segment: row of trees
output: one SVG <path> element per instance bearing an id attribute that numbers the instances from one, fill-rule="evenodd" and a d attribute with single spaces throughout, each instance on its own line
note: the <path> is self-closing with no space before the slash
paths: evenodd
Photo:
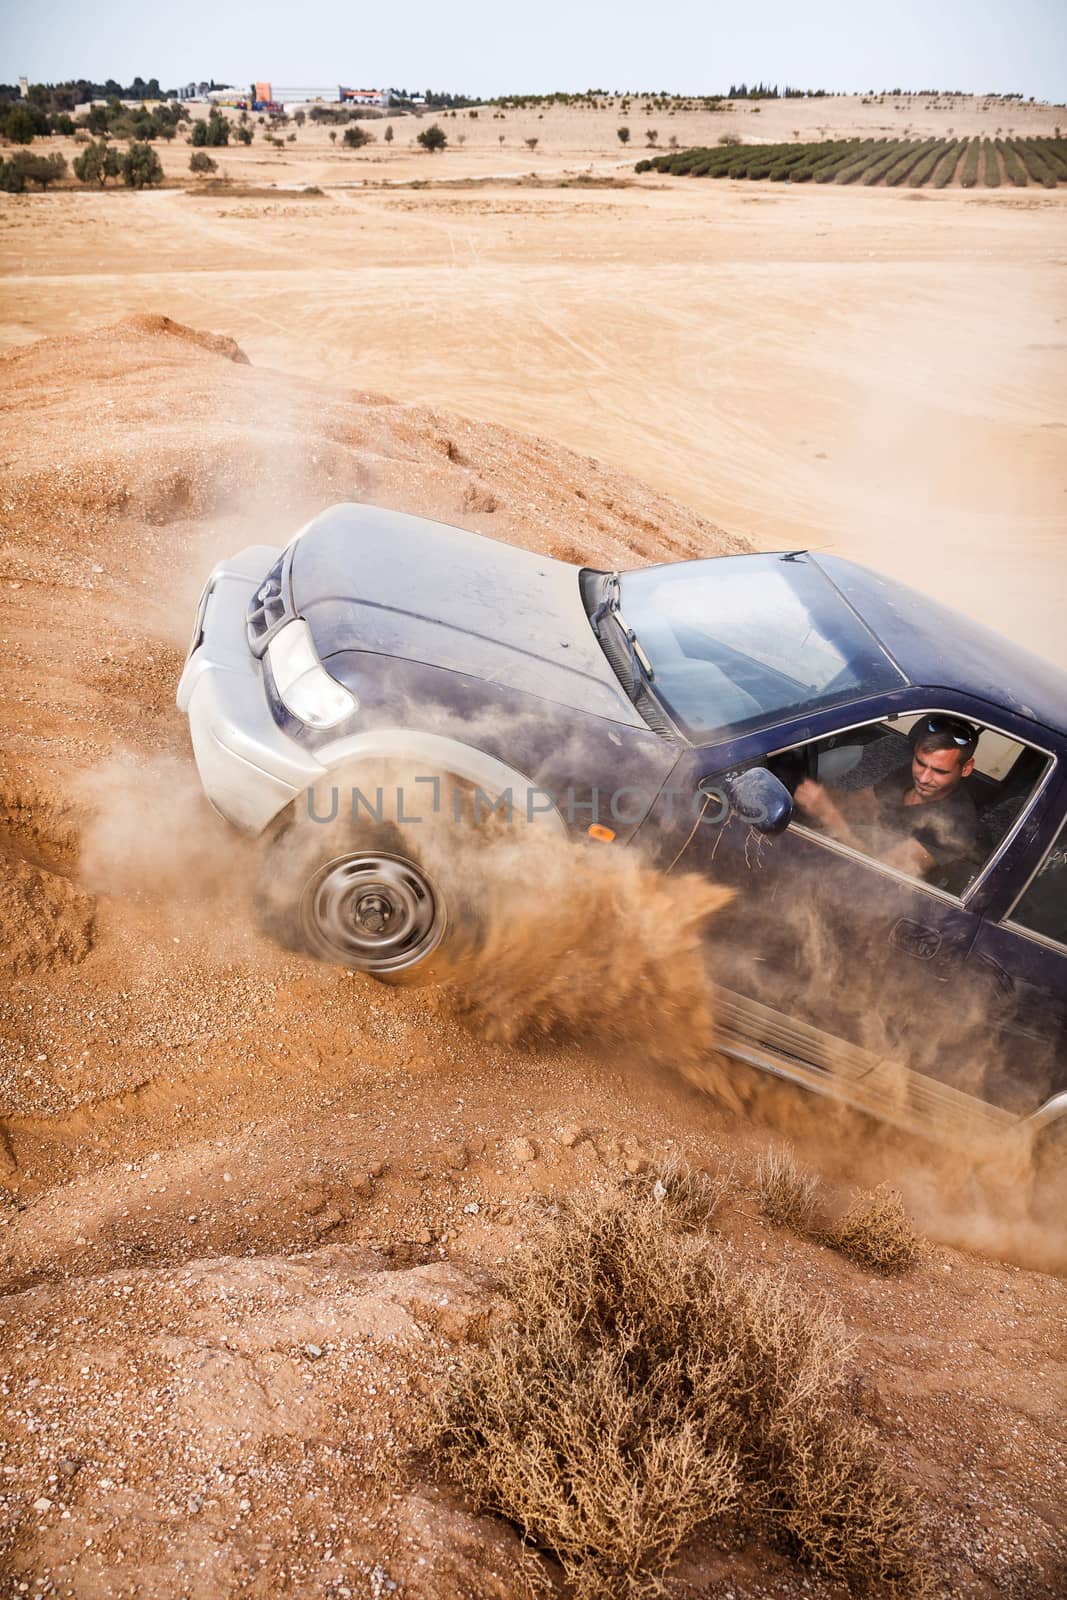
<path id="1" fill-rule="evenodd" d="M 164 175 L 159 156 L 149 143 L 132 141 L 125 152 L 102 139 L 88 145 L 73 163 L 74 175 L 80 182 L 104 187 L 109 178 L 121 178 L 128 187 L 140 189 L 162 183 Z"/>
<path id="2" fill-rule="evenodd" d="M 81 128 L 97 136 L 103 135 L 149 142 L 159 138 L 173 140 L 180 124 L 190 119 L 185 108 L 176 102 L 160 106 L 153 112 L 143 106 L 132 108 L 121 104 L 115 97 L 106 105 L 95 105 L 75 120 L 67 111 L 50 112 L 28 101 L 10 107 L 0 115 L 0 137 L 11 143 L 28 145 L 36 138 L 57 134 L 70 136 Z"/>
<path id="3" fill-rule="evenodd" d="M 845 184 L 861 181 L 867 185 L 881 183 L 891 187 L 907 182 L 910 186 L 944 188 L 958 175 L 962 187 L 976 187 L 980 171 L 986 185 L 998 186 L 1002 160 L 1007 181 L 1023 187 L 1031 180 L 1050 188 L 1067 179 L 1067 141 L 1057 138 L 1018 140 L 945 139 L 903 140 L 858 138 L 808 143 L 738 146 L 726 135 L 717 148 L 698 148 L 639 161 L 636 172 L 655 171 L 679 175 Z"/>
<path id="4" fill-rule="evenodd" d="M 29 183 L 36 183 L 44 191 L 49 184 L 62 178 L 67 171 L 67 160 L 57 152 L 44 157 L 25 150 L 19 150 L 10 159 L 0 162 L 0 191 L 11 193 L 23 193 Z"/>

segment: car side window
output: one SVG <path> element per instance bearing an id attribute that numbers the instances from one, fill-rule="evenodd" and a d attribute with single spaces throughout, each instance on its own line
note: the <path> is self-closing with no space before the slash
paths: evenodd
<path id="1" fill-rule="evenodd" d="M 777 753 L 766 763 L 794 794 L 795 824 L 960 898 L 978 879 L 1024 811 L 1049 768 L 1049 755 L 994 729 L 936 709 L 851 729 Z"/>
<path id="2" fill-rule="evenodd" d="M 1009 919 L 1011 923 L 1067 946 L 1067 821 L 1065 821 L 1037 873 L 1015 907 Z"/>

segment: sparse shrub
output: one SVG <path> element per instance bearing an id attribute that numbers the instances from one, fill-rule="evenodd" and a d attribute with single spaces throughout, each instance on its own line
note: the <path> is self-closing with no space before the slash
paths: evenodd
<path id="1" fill-rule="evenodd" d="M 630 136 L 630 130 L 628 126 L 621 126 L 617 128 L 617 136 L 621 144 L 625 146 L 629 142 Z"/>
<path id="2" fill-rule="evenodd" d="M 438 124 L 434 123 L 428 128 L 417 135 L 417 141 L 421 146 L 432 154 L 447 147 L 447 136 Z"/>
<path id="3" fill-rule="evenodd" d="M 717 137 L 717 144 L 721 146 L 740 146 L 743 142 L 741 136 L 735 133 L 725 133 Z"/>
<path id="4" fill-rule="evenodd" d="M 119 176 L 122 170 L 121 158 L 117 150 L 102 139 L 89 144 L 73 162 L 74 175 L 82 183 L 96 183 L 101 187 L 105 186 L 108 178 Z"/>
<path id="5" fill-rule="evenodd" d="M 305 125 L 306 119 L 306 114 L 302 109 L 298 109 L 294 114 L 293 120 L 300 129 Z"/>
<path id="6" fill-rule="evenodd" d="M 850 1346 L 838 1318 L 781 1281 L 736 1270 L 708 1238 L 683 1232 L 651 1185 L 614 1198 L 568 1200 L 528 1258 L 506 1269 L 512 1315 L 492 1329 L 484 1345 L 465 1346 L 437 1404 L 435 1440 L 441 1461 L 481 1508 L 499 1512 L 559 1560 L 575 1600 L 661 1595 L 666 1570 L 681 1546 L 700 1528 L 729 1513 L 728 1534 L 739 1540 L 761 1532 L 832 1578 L 886 1596 L 918 1595 L 927 1589 L 916 1505 L 869 1435 L 847 1413 L 839 1396 Z"/>
<path id="7" fill-rule="evenodd" d="M 774 1225 L 787 1227 L 802 1236 L 809 1231 L 814 1217 L 818 1186 L 817 1179 L 812 1175 L 802 1173 L 793 1158 L 787 1151 L 779 1149 L 765 1152 L 757 1163 L 755 1185 L 760 1210 L 764 1217 Z"/>
<path id="8" fill-rule="evenodd" d="M 329 132 L 329 136 L 330 142 L 335 144 L 337 139 L 337 130 L 332 128 Z"/>
<path id="9" fill-rule="evenodd" d="M 627 1189 L 652 1198 L 661 1208 L 664 1216 L 671 1225 L 687 1230 L 709 1227 L 714 1223 L 734 1186 L 733 1172 L 727 1170 L 711 1174 L 676 1156 L 670 1156 L 644 1172 L 628 1180 Z"/>
<path id="10" fill-rule="evenodd" d="M 890 1274 L 909 1270 L 921 1256 L 922 1242 L 905 1210 L 901 1196 L 884 1184 L 872 1191 L 858 1193 L 845 1213 L 826 1235 L 826 1242 L 858 1264 L 878 1272 Z"/>
<path id="11" fill-rule="evenodd" d="M 391 144 L 394 140 L 394 130 L 393 125 L 389 122 L 384 131 L 383 138 L 385 143 Z"/>
<path id="12" fill-rule="evenodd" d="M 189 161 L 189 170 L 196 174 L 208 174 L 218 171 L 218 163 L 203 150 L 194 150 Z"/>
<path id="13" fill-rule="evenodd" d="M 162 183 L 165 175 L 158 155 L 148 143 L 132 142 L 122 158 L 121 167 L 123 180 L 127 187 L 140 189 Z"/>
<path id="14" fill-rule="evenodd" d="M 539 141 L 537 137 L 525 138 L 524 142 L 526 146 L 530 151 L 534 151 L 537 147 Z"/>
<path id="15" fill-rule="evenodd" d="M 373 135 L 366 129 L 354 123 L 346 128 L 343 137 L 343 143 L 346 148 L 355 149 L 364 147 L 373 141 Z"/>
<path id="16" fill-rule="evenodd" d="M 246 147 L 253 143 L 254 131 L 250 126 L 242 125 L 234 129 L 237 140 Z"/>

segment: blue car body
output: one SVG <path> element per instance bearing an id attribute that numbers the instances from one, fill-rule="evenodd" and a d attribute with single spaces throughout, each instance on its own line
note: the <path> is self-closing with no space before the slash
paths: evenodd
<path id="1" fill-rule="evenodd" d="M 204 594 L 180 691 L 208 796 L 234 823 L 257 832 L 271 825 L 323 776 L 368 754 L 405 748 L 475 781 L 538 795 L 532 809 L 564 834 L 611 833 L 611 848 L 637 847 L 666 871 L 698 870 L 736 887 L 738 900 L 710 932 L 709 954 L 724 992 L 722 1047 L 761 1067 L 837 1093 L 902 1123 L 921 1121 L 931 1106 L 983 1126 L 1024 1119 L 1037 1128 L 1067 1111 L 1067 934 L 1047 910 L 1023 927 L 1017 910 L 1038 883 L 1045 902 L 1062 902 L 1067 804 L 1067 675 L 918 592 L 840 558 L 803 552 L 715 558 L 619 575 L 576 567 L 436 523 L 364 506 L 337 506 L 317 517 L 283 552 L 260 546 L 216 570 Z M 771 833 L 724 800 L 741 773 L 766 770 L 791 790 L 804 762 L 863 773 L 869 757 L 906 759 L 905 727 L 921 713 L 965 718 L 1016 755 L 1007 772 L 980 780 L 990 830 L 988 856 L 964 885 L 926 883 L 821 835 L 798 819 Z M 696 642 L 686 596 L 714 594 L 729 573 L 750 606 L 763 585 L 788 597 L 788 618 L 809 617 L 790 644 L 812 668 L 810 683 L 767 651 L 757 664 L 699 611 Z M 296 619 L 305 624 L 320 664 L 358 710 L 327 727 L 313 727 L 289 708 L 272 672 L 272 642 Z"/>

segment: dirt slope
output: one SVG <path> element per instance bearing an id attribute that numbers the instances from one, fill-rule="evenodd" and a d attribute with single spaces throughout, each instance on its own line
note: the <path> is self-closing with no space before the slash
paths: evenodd
<path id="1" fill-rule="evenodd" d="M 615 1182 L 673 1149 L 737 1171 L 736 1196 L 722 1229 L 738 1264 L 778 1267 L 800 1289 L 831 1295 L 856 1337 L 856 1404 L 922 1489 L 951 1594 L 1029 1597 L 1059 1594 L 1064 1571 L 1063 1282 L 938 1245 L 899 1283 L 870 1278 L 820 1246 L 791 1239 L 760 1222 L 751 1195 L 751 1165 L 767 1137 L 677 1074 L 683 992 L 658 1041 L 633 1036 L 629 998 L 690 958 L 685 939 L 605 964 L 574 954 L 576 1008 L 560 1038 L 507 1044 L 443 993 L 393 993 L 278 952 L 257 935 L 246 912 L 250 862 L 201 801 L 173 694 L 197 591 L 212 560 L 249 542 L 281 540 L 320 506 L 351 497 L 443 518 L 559 556 L 620 565 L 731 549 L 713 525 L 588 459 L 506 431 L 363 394 L 341 393 L 247 366 L 233 342 L 144 316 L 90 335 L 36 343 L 3 360 L 4 451 L 0 561 L 0 934 L 4 1164 L 2 1340 L 5 1402 L 0 1560 L 37 1594 L 509 1596 L 518 1592 L 520 1550 L 511 1530 L 474 1516 L 403 1454 L 423 1437 L 425 1395 L 451 1353 L 493 1314 L 492 1267 L 520 1245 L 554 1198 L 580 1186 Z M 831 1595 L 766 1549 L 731 1563 L 712 1546 L 695 1555 L 687 1576 L 707 1593 Z M 834 1141 L 835 1120 L 823 1118 L 821 1159 L 836 1193 L 900 1170 L 899 1149 Z M 927 1228 L 949 1237 L 945 1192 L 913 1182 L 909 1194 Z"/>

